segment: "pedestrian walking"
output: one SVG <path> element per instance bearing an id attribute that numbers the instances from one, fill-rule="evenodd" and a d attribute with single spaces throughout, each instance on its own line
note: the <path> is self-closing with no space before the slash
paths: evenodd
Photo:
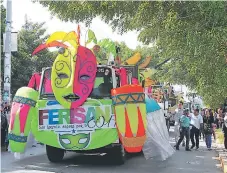
<path id="1" fill-rule="evenodd" d="M 205 137 L 204 130 L 200 130 L 200 136 L 199 134 L 200 137 L 200 141 L 202 138 L 204 142 Z M 204 117 L 205 115 L 206 108 L 205 110 L 204 108 L 201 112 L 201 116 Z"/>
<path id="2" fill-rule="evenodd" d="M 181 133 L 180 134 L 180 138 L 177 143 L 176 146 L 176 150 L 179 150 L 179 146 L 183 140 L 185 136 L 186 139 L 186 143 L 185 148 L 186 151 L 192 151 L 189 148 L 189 136 L 190 128 L 189 130 L 190 124 L 189 112 L 188 110 L 184 110 L 183 114 L 180 118 L 180 129 Z"/>
<path id="3" fill-rule="evenodd" d="M 216 122 L 214 114 L 212 109 L 209 110 L 210 115 L 213 119 L 214 123 L 213 121 L 212 128 L 212 134 L 214 138 L 214 143 L 216 143 L 216 137 L 215 130 L 217 126 L 216 127 L 215 120 Z"/>
<path id="4" fill-rule="evenodd" d="M 175 111 L 174 118 L 175 122 L 174 127 L 174 132 L 175 140 L 176 144 L 177 144 L 180 134 L 179 127 L 180 129 L 179 120 L 180 118 L 183 114 L 183 104 L 181 101 L 178 105 L 178 109 Z"/>
<path id="5" fill-rule="evenodd" d="M 218 115 L 217 113 L 218 121 L 219 128 L 223 128 L 223 124 L 224 120 L 223 121 L 224 118 L 223 111 L 221 107 L 218 109 Z"/>
<path id="6" fill-rule="evenodd" d="M 203 123 L 204 127 L 203 126 L 205 137 L 206 147 L 207 145 L 208 150 L 211 150 L 212 139 L 213 127 L 214 119 L 212 115 L 210 113 L 208 109 L 207 109 L 205 113 L 205 115 L 203 119 Z"/>
<path id="7" fill-rule="evenodd" d="M 200 148 L 199 147 L 199 138 L 200 130 L 202 130 L 203 120 L 202 116 L 199 113 L 199 109 L 195 109 L 194 112 L 195 113 L 191 115 L 191 122 L 190 122 L 192 127 L 190 131 L 190 136 L 192 145 L 191 148 L 192 150 L 196 145 L 196 149 Z"/>
<path id="8" fill-rule="evenodd" d="M 225 113 L 224 122 L 223 128 L 224 136 L 224 146 L 226 150 L 227 148 L 227 113 Z"/>
<path id="9" fill-rule="evenodd" d="M 218 128 L 219 130 L 219 120 L 217 110 L 215 110 L 214 115 L 215 122 L 217 130 Z"/>
<path id="10" fill-rule="evenodd" d="M 6 141 L 7 133 L 8 123 L 7 116 L 6 112 L 4 108 L 4 106 L 2 103 L 1 108 L 1 147 L 6 147 Z"/>

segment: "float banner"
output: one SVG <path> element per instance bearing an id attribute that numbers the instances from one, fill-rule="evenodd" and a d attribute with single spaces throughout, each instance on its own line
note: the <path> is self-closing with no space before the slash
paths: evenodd
<path id="1" fill-rule="evenodd" d="M 112 106 L 110 105 L 104 105 L 100 106 L 84 106 L 72 109 L 61 109 L 39 110 L 39 123 L 38 130 L 41 131 L 50 131 L 54 130 L 56 134 L 57 133 L 70 133 L 75 134 L 85 132 L 93 132 L 98 129 L 108 129 L 116 128 L 115 123 L 115 118 L 112 110 Z"/>

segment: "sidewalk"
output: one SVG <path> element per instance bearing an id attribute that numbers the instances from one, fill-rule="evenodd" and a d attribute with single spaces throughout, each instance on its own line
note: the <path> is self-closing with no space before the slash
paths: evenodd
<path id="1" fill-rule="evenodd" d="M 217 140 L 217 144 L 216 142 L 214 146 L 213 144 L 213 147 L 215 150 L 217 154 L 217 160 L 219 160 L 221 165 L 221 167 L 223 171 L 223 173 L 227 173 L 227 151 L 224 147 L 224 143 L 223 138 L 221 141 L 220 138 L 218 142 Z M 221 132 L 216 132 L 216 137 L 218 138 L 219 136 L 217 135 L 224 135 L 219 133 Z"/>

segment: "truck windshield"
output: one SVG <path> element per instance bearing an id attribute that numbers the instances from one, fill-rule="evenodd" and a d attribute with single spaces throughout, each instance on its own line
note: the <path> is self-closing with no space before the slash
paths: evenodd
<path id="1" fill-rule="evenodd" d="M 112 69 L 108 67 L 97 67 L 97 70 L 95 82 L 93 89 L 89 97 L 90 98 L 102 99 L 103 98 L 111 98 L 111 89 L 113 88 Z M 50 79 L 51 73 L 51 68 L 49 68 L 44 71 L 44 72 L 41 89 L 41 97 L 47 97 L 54 98 L 54 96 L 51 85 L 51 77 Z"/>

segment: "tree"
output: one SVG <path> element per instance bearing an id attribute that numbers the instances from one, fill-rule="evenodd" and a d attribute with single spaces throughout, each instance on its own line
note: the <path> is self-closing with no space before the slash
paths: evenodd
<path id="1" fill-rule="evenodd" d="M 107 39 L 104 39 L 98 40 L 95 35 L 95 33 L 91 30 L 89 28 L 88 33 L 88 37 L 86 41 L 86 47 L 87 45 L 90 49 L 92 47 L 87 44 L 93 43 L 94 44 L 95 44 L 92 49 L 96 56 L 98 62 L 104 64 L 106 64 L 108 60 L 110 53 L 115 57 L 117 56 L 116 51 L 116 46 L 120 48 L 120 51 L 118 55 L 121 59 L 122 64 L 123 63 L 132 56 L 136 53 L 139 52 L 141 55 L 141 60 L 137 63 L 138 65 L 142 63 L 148 56 L 152 56 L 154 53 L 155 52 L 153 48 L 146 46 L 137 46 L 136 50 L 128 48 L 124 41 L 119 43 L 118 43 L 106 38 Z M 154 58 L 153 57 L 152 64 L 154 67 L 157 63 L 157 57 L 155 62 Z"/>
<path id="2" fill-rule="evenodd" d="M 49 52 L 48 50 L 44 50 L 39 53 L 36 57 L 32 57 L 31 55 L 35 48 L 39 46 L 40 44 L 44 42 L 47 37 L 47 35 L 45 35 L 46 30 L 44 27 L 44 23 L 34 23 L 30 21 L 26 20 L 26 21 L 21 30 L 19 31 L 18 36 L 18 51 L 12 53 L 12 94 L 14 95 L 17 90 L 18 89 L 23 86 L 27 86 L 29 80 L 32 75 L 33 72 L 41 72 L 42 68 L 45 67 L 51 66 L 53 62 L 53 57 L 54 57 L 53 53 Z"/>
<path id="3" fill-rule="evenodd" d="M 60 19 L 65 21 L 78 22 L 85 22 L 88 26 L 95 17 L 100 16 L 103 20 L 121 33 L 132 30 L 136 30 L 140 32 L 138 39 L 146 44 L 152 43 L 156 43 L 156 52 L 160 62 L 170 59 L 162 67 L 157 74 L 160 80 L 168 81 L 172 83 L 183 84 L 187 85 L 191 89 L 195 89 L 203 98 L 206 104 L 215 107 L 223 102 L 227 95 L 227 71 L 225 59 L 227 52 L 227 1 L 203 1 L 199 2 L 191 1 L 156 1 L 158 2 L 151 1 L 99 1 L 61 2 L 48 1 L 40 2 L 43 6 L 48 7 L 50 11 Z"/>

